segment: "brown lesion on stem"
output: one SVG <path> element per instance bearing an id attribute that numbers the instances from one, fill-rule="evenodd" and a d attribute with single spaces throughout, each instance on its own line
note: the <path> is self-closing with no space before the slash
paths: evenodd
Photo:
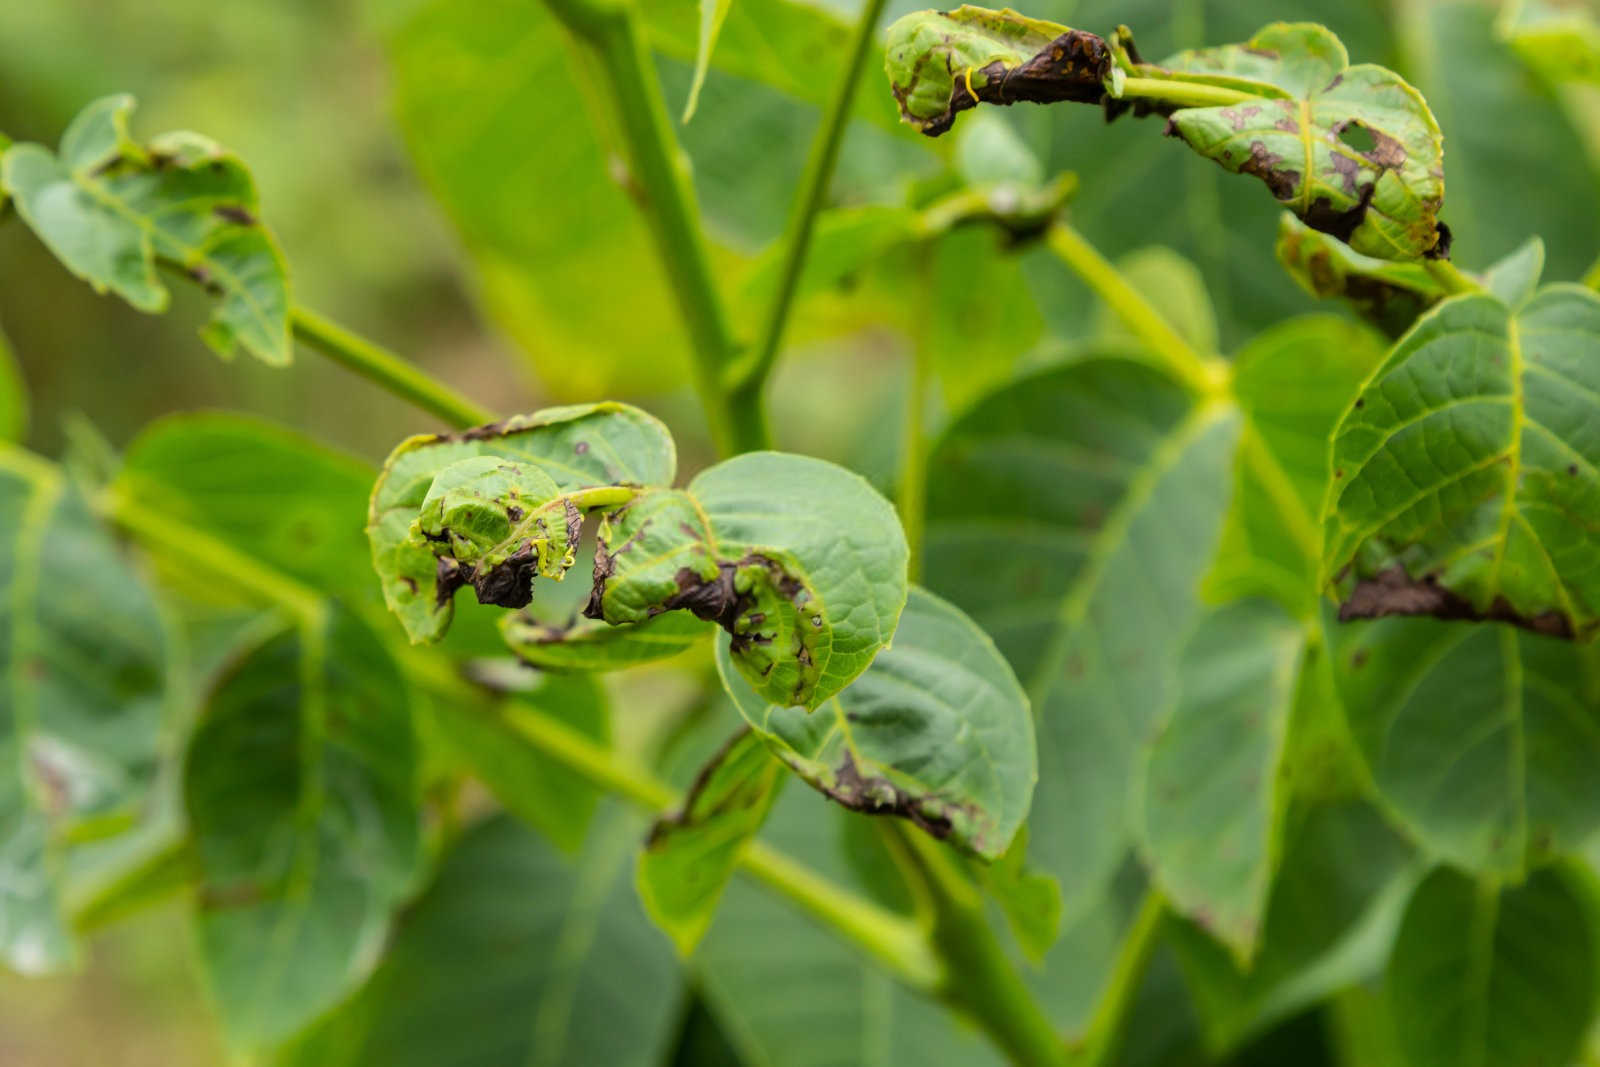
<path id="1" fill-rule="evenodd" d="M 1553 609 L 1531 616 L 1516 612 L 1503 596 L 1497 597 L 1487 610 L 1480 610 L 1464 598 L 1438 583 L 1438 575 L 1428 574 L 1419 579 L 1412 579 L 1403 567 L 1396 565 L 1380 572 L 1376 576 L 1358 581 L 1339 609 L 1339 621 L 1344 622 L 1393 616 L 1428 616 L 1444 620 L 1504 622 L 1542 635 L 1572 640 L 1575 636 L 1572 621 L 1566 614 Z"/>

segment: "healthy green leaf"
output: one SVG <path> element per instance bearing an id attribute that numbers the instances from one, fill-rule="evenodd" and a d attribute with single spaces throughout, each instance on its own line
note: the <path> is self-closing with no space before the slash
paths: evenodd
<path id="1" fill-rule="evenodd" d="M 1590 519 L 1600 508 L 1600 438 L 1595 431 L 1600 375 L 1588 353 L 1600 340 L 1600 295 L 1579 286 L 1549 286 L 1516 311 L 1485 294 L 1445 301 L 1401 340 L 1369 381 L 1337 430 L 1333 451 L 1334 481 L 1325 509 L 1324 573 L 1334 579 L 1349 572 L 1355 581 L 1340 612 L 1344 619 L 1403 614 L 1505 619 L 1547 633 L 1586 638 L 1600 625 L 1600 528 Z"/>
<path id="2" fill-rule="evenodd" d="M 201 336 L 225 359 L 240 347 L 270 365 L 290 362 L 290 291 L 287 267 L 274 239 L 260 221 L 258 199 L 251 174 L 237 158 L 203 136 L 181 132 L 165 134 L 143 147 L 132 140 L 127 127 L 134 98 L 123 95 L 102 98 L 86 107 L 64 133 L 58 155 L 39 145 L 19 144 L 7 150 L 0 165 L 0 183 L 14 199 L 20 216 L 68 269 L 99 292 L 112 291 L 143 312 L 160 312 L 166 309 L 170 295 L 155 273 L 158 263 L 179 268 L 221 300 Z"/>
<path id="3" fill-rule="evenodd" d="M 764 700 L 813 709 L 851 683 L 891 640 L 906 596 L 907 545 L 893 507 L 860 477 L 821 460 L 772 452 L 746 453 L 700 472 L 684 490 L 652 490 L 604 516 L 597 537 L 594 592 L 585 614 L 616 624 L 639 624 L 664 611 L 682 608 L 719 623 L 732 637 L 732 662 Z"/>
<path id="4" fill-rule="evenodd" d="M 1352 733 L 1383 801 L 1431 853 L 1467 868 L 1517 877 L 1528 867 L 1575 848 L 1600 826 L 1600 784 L 1590 770 L 1600 755 L 1600 656 L 1595 649 L 1519 631 L 1508 626 L 1448 624 L 1429 619 L 1386 619 L 1375 623 L 1333 628 L 1330 646 L 1336 678 Z"/>
<path id="5" fill-rule="evenodd" d="M 153 600 L 80 497 L 55 468 L 14 447 L 0 446 L 0 605 L 0 730 L 0 962 L 23 973 L 44 973 L 74 962 L 75 944 L 62 904 L 65 851 L 74 841 L 111 835 L 136 823 L 156 781 L 164 722 L 166 652 L 163 621 Z"/>
<path id="6" fill-rule="evenodd" d="M 593 677 L 534 675 L 533 686 L 477 707 L 441 700 L 430 703 L 428 736 L 454 754 L 464 770 L 478 778 L 508 810 L 539 831 L 564 852 L 576 853 L 582 846 L 601 793 L 588 779 L 534 747 L 521 735 L 520 724 L 535 715 L 554 720 L 603 745 L 610 745 L 611 721 L 606 696 Z"/>
<path id="7" fill-rule="evenodd" d="M 1407 1067 L 1485 1067 L 1502 1064 L 1567 1064 L 1576 1054 L 1600 984 L 1596 975 L 1597 933 L 1572 874 L 1559 870 L 1540 870 L 1521 886 L 1498 890 L 1493 883 L 1477 883 L 1450 868 L 1439 868 L 1420 886 L 1409 906 L 1389 963 L 1386 994 Z"/>
<path id="8" fill-rule="evenodd" d="M 380 968 L 361 992 L 280 1057 L 280 1067 L 453 1067 L 535 1063 L 561 1067 L 657 1067 L 674 1039 L 683 989 L 671 949 L 642 913 L 627 874 L 627 860 L 639 834 L 639 821 L 612 812 L 602 816 L 576 863 L 549 847 L 538 835 L 505 816 L 492 818 L 469 829 L 446 854 L 435 882 L 410 910 Z"/>
<path id="9" fill-rule="evenodd" d="M 1008 9 L 997 11 L 964 4 L 950 12 L 918 11 L 898 19 L 887 31 L 886 71 L 903 119 L 927 136 L 938 136 L 951 128 L 957 114 L 982 102 L 1008 104 L 1018 101 L 1045 103 L 1070 100 L 1094 104 L 1103 96 L 1102 81 L 1109 75 L 1112 59 L 1104 41 L 1096 35 L 1049 22 L 1028 18 Z"/>
<path id="10" fill-rule="evenodd" d="M 1036 964 L 1041 963 L 1061 934 L 1062 894 L 1059 880 L 1027 865 L 1027 826 L 1023 825 L 1004 855 L 991 864 L 978 867 L 979 878 L 1004 912 L 1013 934 L 1026 956 Z"/>
<path id="11" fill-rule="evenodd" d="M 689 956 L 710 926 L 718 904 L 746 846 L 765 821 L 785 777 L 782 764 L 775 759 L 762 739 L 748 728 L 742 728 L 701 768 L 679 811 L 656 819 L 639 857 L 637 875 L 638 888 L 647 913 L 671 936 L 681 955 Z"/>
<path id="12" fill-rule="evenodd" d="M 4 333 L 0 330 L 0 442 L 21 442 L 26 435 L 28 427 L 28 397 L 20 369 Z"/>
<path id="13" fill-rule="evenodd" d="M 525 612 L 503 617 L 500 624 L 505 641 L 519 658 L 533 667 L 556 671 L 614 671 L 675 656 L 704 640 L 714 629 L 711 624 L 687 613 L 666 613 L 635 625 L 612 625 L 602 621 L 579 617 L 561 626 L 540 622 Z"/>
<path id="14" fill-rule="evenodd" d="M 1115 874 L 1131 843 L 1127 812 L 1134 761 L 1149 729 L 1174 698 L 1178 655 L 1199 610 L 1199 588 L 1221 533 L 1238 418 L 1226 405 L 1199 403 L 1161 371 L 1130 361 L 1096 358 L 1041 372 L 989 396 L 948 429 L 933 449 L 929 476 L 925 574 L 997 642 L 1026 686 L 1039 724 L 1041 780 L 1033 808 L 1031 842 L 1034 862 L 1062 880 L 1069 920 Z"/>
<path id="15" fill-rule="evenodd" d="M 1226 106 L 1181 108 L 1171 115 L 1169 128 L 1192 148 L 1230 171 L 1258 176 L 1278 200 L 1313 228 L 1346 241 L 1354 251 L 1380 259 L 1405 261 L 1448 254 L 1448 237 L 1437 219 L 1444 197 L 1442 138 L 1438 125 L 1421 95 L 1394 72 L 1367 63 L 1351 67 L 1343 44 L 1327 28 L 1311 23 L 1276 23 L 1259 30 L 1248 42 L 1179 53 L 1153 69 L 1198 75 L 1233 88 L 1248 86 L 1258 100 Z"/>
<path id="16" fill-rule="evenodd" d="M 695 60 L 694 74 L 684 111 L 682 121 L 686 123 L 693 117 L 716 44 L 733 0 L 700 0 L 699 37 Z"/>
<path id="17" fill-rule="evenodd" d="M 912 591 L 891 646 L 880 653 L 866 673 L 816 711 L 768 702 L 732 664 L 729 639 L 718 640 L 717 662 L 724 683 L 745 720 L 803 780 L 850 810 L 898 815 L 982 857 L 992 859 L 1005 853 L 1027 814 L 1037 774 L 1033 731 L 1027 701 L 1015 678 L 989 638 L 959 610 L 919 588 Z"/>
<path id="18" fill-rule="evenodd" d="M 1294 280 L 1309 294 L 1320 299 L 1343 298 L 1363 317 L 1394 338 L 1405 332 L 1423 312 L 1450 294 L 1422 263 L 1385 260 L 1362 255 L 1340 240 L 1306 226 L 1290 211 L 1282 214 L 1275 254 Z"/>
<path id="19" fill-rule="evenodd" d="M 200 881 L 197 918 L 200 957 L 232 1043 L 247 1048 L 277 1043 L 290 1036 L 356 988 L 375 964 L 396 908 L 411 890 L 422 859 L 415 749 L 410 704 L 402 678 L 377 638 L 347 614 L 332 613 L 272 639 L 232 669 L 210 696 L 205 719 L 190 742 L 184 789 Z"/>
<path id="20" fill-rule="evenodd" d="M 449 570 L 450 583 L 441 584 L 441 564 L 418 518 L 440 473 L 458 463 L 485 464 L 492 478 L 499 459 L 541 484 L 545 493 L 557 495 L 594 487 L 667 485 L 673 480 L 676 464 L 675 444 L 664 426 L 643 411 L 619 403 L 551 408 L 457 434 L 415 436 L 402 443 L 391 454 L 372 491 L 367 530 L 374 565 L 382 581 L 385 600 L 414 642 L 438 640 L 451 623 L 454 590 L 471 579 L 458 567 Z M 524 558 L 510 565 L 494 553 L 477 584 L 481 603 L 503 603 L 527 596 L 532 576 Z M 545 562 L 553 572 L 576 541 L 576 530 L 568 528 L 567 500 L 553 499 L 556 515 L 547 517 L 544 535 Z M 498 508 L 504 535 L 532 509 L 506 503 Z M 477 502 L 470 502 L 471 522 L 494 521 Z M 477 465 L 457 473 L 483 473 Z M 498 553 L 509 558 L 515 548 Z"/>
<path id="21" fill-rule="evenodd" d="M 1296 677 L 1304 652 L 1305 628 L 1269 602 L 1248 601 L 1211 611 L 1200 619 L 1180 661 L 1177 704 L 1150 744 L 1140 771 L 1135 820 L 1151 875 L 1177 912 L 1188 916 L 1226 945 L 1242 966 L 1247 966 L 1259 947 L 1269 888 L 1281 846 L 1285 799 L 1278 783 Z"/>

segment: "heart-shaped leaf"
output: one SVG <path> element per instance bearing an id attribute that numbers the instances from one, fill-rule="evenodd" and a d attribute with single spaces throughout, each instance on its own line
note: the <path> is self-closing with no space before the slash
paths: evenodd
<path id="1" fill-rule="evenodd" d="M 252 176 L 238 158 L 195 133 L 169 133 L 141 148 L 126 129 L 135 101 L 123 94 L 99 100 L 84 109 L 63 134 L 58 154 L 33 143 L 13 145 L 0 160 L 0 182 L 14 199 L 20 216 L 68 269 L 101 292 L 112 290 L 141 312 L 165 311 L 170 295 L 155 273 L 159 262 L 180 268 L 220 300 L 202 336 L 224 358 L 239 346 L 270 365 L 290 362 L 290 291 L 287 267 L 274 239 L 259 220 L 259 204 Z"/>

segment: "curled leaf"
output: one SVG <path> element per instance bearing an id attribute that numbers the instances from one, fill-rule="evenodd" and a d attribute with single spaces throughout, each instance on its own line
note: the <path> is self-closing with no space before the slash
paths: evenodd
<path id="1" fill-rule="evenodd" d="M 239 346 L 270 365 L 290 362 L 290 287 L 286 264 L 274 238 L 259 220 L 259 205 L 253 178 L 239 159 L 206 138 L 183 132 L 165 134 L 143 147 L 132 140 L 127 127 L 135 100 L 121 94 L 97 100 L 82 111 L 64 133 L 57 154 L 37 144 L 14 144 L 0 161 L 0 185 L 14 199 L 19 215 L 67 268 L 99 292 L 112 291 L 143 312 L 160 312 L 166 309 L 170 295 L 156 275 L 157 263 L 178 267 L 220 300 L 201 336 L 224 358 Z"/>
<path id="2" fill-rule="evenodd" d="M 634 625 L 611 625 L 600 620 L 577 618 L 562 626 L 543 622 L 525 613 L 504 617 L 500 625 L 504 639 L 516 655 L 529 665 L 547 670 L 614 671 L 678 655 L 704 639 L 711 632 L 712 626 L 688 613 L 671 612 Z"/>
<path id="3" fill-rule="evenodd" d="M 931 137 L 949 131 L 958 113 L 982 102 L 1006 105 L 1021 101 L 1044 103 L 1064 101 L 1098 102 L 1104 94 L 1102 83 L 1110 72 L 1111 56 L 1104 41 L 1096 35 L 1050 22 L 1027 18 L 1008 9 L 995 11 L 966 4 L 950 12 L 920 11 L 906 15 L 889 26 L 885 68 L 904 121 Z"/>
<path id="4" fill-rule="evenodd" d="M 1293 279 L 1308 293 L 1321 299 L 1344 298 L 1363 317 L 1393 337 L 1402 334 L 1427 309 L 1450 294 L 1421 263 L 1387 261 L 1360 254 L 1341 241 L 1306 226 L 1293 213 L 1283 213 L 1276 248 L 1278 258 Z"/>

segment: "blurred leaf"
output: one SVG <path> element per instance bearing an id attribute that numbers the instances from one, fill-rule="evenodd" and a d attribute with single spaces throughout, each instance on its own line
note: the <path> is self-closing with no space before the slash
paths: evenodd
<path id="1" fill-rule="evenodd" d="M 1151 246 L 1120 257 L 1115 267 L 1131 285 L 1149 299 L 1169 325 L 1199 353 L 1210 354 L 1219 352 L 1219 341 L 1214 310 L 1202 275 L 1192 262 L 1165 247 Z M 1139 343 L 1111 310 L 1102 303 L 1098 306 L 1094 332 L 1097 338 L 1112 346 L 1133 346 Z"/>
<path id="2" fill-rule="evenodd" d="M 506 817 L 490 818 L 467 831 L 446 854 L 434 883 L 409 911 L 381 967 L 362 991 L 278 1058 L 281 1067 L 465 1067 L 535 1062 L 560 1067 L 654 1067 L 673 1043 L 683 991 L 670 946 L 645 919 L 626 874 L 629 851 L 639 832 L 639 821 L 613 812 L 603 815 L 576 863 L 549 847 L 537 834 Z"/>
<path id="3" fill-rule="evenodd" d="M 1353 802 L 1312 809 L 1296 821 L 1285 838 L 1285 851 L 1268 900 L 1258 953 L 1248 968 L 1241 969 L 1225 948 L 1194 924 L 1176 923 L 1168 931 L 1194 1000 L 1209 1049 L 1222 1057 L 1253 1035 L 1327 997 L 1335 991 L 1376 976 L 1383 969 L 1409 897 L 1423 874 L 1422 866 L 1375 809 Z"/>
<path id="4" fill-rule="evenodd" d="M 1585 518 L 1600 509 L 1600 374 L 1589 354 L 1600 341 L 1600 295 L 1579 286 L 1548 287 L 1515 312 L 1489 295 L 1459 297 L 1442 304 L 1396 345 L 1339 425 L 1333 448 L 1334 482 L 1326 507 L 1325 574 L 1334 579 L 1351 570 L 1355 583 L 1340 611 L 1343 619 L 1409 614 L 1512 620 L 1545 633 L 1586 636 L 1600 626 L 1600 529 Z"/>
<path id="5" fill-rule="evenodd" d="M 140 148 L 131 138 L 126 125 L 135 104 L 131 96 L 104 97 L 85 108 L 62 136 L 59 157 L 40 145 L 16 145 L 4 152 L 0 181 L 15 200 L 18 213 L 67 268 L 99 292 L 112 291 L 143 312 L 166 310 L 170 295 L 155 274 L 158 261 L 180 268 L 221 300 L 201 336 L 225 359 L 239 346 L 269 364 L 282 365 L 291 361 L 289 280 L 282 254 L 261 221 L 254 181 L 240 160 L 209 140 L 191 133 L 169 133 Z"/>
<path id="6" fill-rule="evenodd" d="M 1393 337 L 1405 332 L 1424 311 L 1450 294 L 1421 263 L 1383 260 L 1359 254 L 1342 241 L 1307 226 L 1287 211 L 1281 217 L 1276 253 L 1280 262 L 1303 290 L 1320 299 L 1343 298 L 1363 317 Z"/>
<path id="7" fill-rule="evenodd" d="M 1028 377 L 987 397 L 950 427 L 933 448 L 929 479 L 926 573 L 939 591 L 963 607 L 998 644 L 1027 688 L 1039 726 L 1041 779 L 1033 808 L 1031 841 L 1033 862 L 1062 879 L 1069 918 L 1111 878 L 1129 848 L 1128 787 L 1136 756 L 1161 711 L 1174 700 L 1178 654 L 1199 610 L 1199 583 L 1210 563 L 1226 509 L 1228 470 L 1239 419 L 1224 406 L 1198 404 L 1176 383 L 1151 367 L 1128 361 L 1093 358 Z"/>
<path id="8" fill-rule="evenodd" d="M 978 874 L 986 888 L 1000 906 L 1020 947 L 1035 964 L 1040 964 L 1061 933 L 1062 895 L 1059 880 L 1027 865 L 1027 826 L 1023 825 L 1004 855 L 990 865 L 978 867 Z"/>
<path id="9" fill-rule="evenodd" d="M 26 436 L 28 430 L 29 412 L 26 384 L 4 333 L 0 331 L 0 442 L 11 442 L 20 443 Z"/>
<path id="10" fill-rule="evenodd" d="M 1010 237 L 987 225 L 956 228 L 939 241 L 923 261 L 927 286 L 912 313 L 925 316 L 927 321 L 913 328 L 942 389 L 947 406 L 952 411 L 964 410 L 986 392 L 1009 380 L 1025 352 L 1040 340 L 1044 324 L 1037 304 L 1028 294 L 1017 257 L 1009 251 Z"/>
<path id="11" fill-rule="evenodd" d="M 1516 877 L 1528 867 L 1573 848 L 1600 825 L 1600 784 L 1589 771 L 1600 756 L 1600 652 L 1498 625 L 1447 624 L 1428 619 L 1391 619 L 1333 629 L 1330 655 L 1352 733 L 1383 800 L 1430 852 L 1466 868 Z"/>
<path id="12" fill-rule="evenodd" d="M 502 617 L 500 624 L 506 643 L 523 662 L 540 669 L 558 671 L 615 671 L 678 655 L 711 635 L 712 625 L 687 613 L 669 612 L 635 625 L 613 625 L 599 620 L 578 618 L 564 624 L 551 624 L 538 621 L 525 612 Z"/>
<path id="13" fill-rule="evenodd" d="M 1136 792 L 1138 834 L 1154 882 L 1161 887 L 1176 912 L 1190 917 L 1226 945 L 1243 967 L 1258 950 L 1269 888 L 1280 851 L 1286 798 L 1279 782 L 1289 716 L 1305 642 L 1304 628 L 1267 601 L 1249 601 L 1214 610 L 1200 619 L 1179 663 L 1177 704 L 1148 747 Z"/>
<path id="14" fill-rule="evenodd" d="M 687 123 L 694 115 L 700 94 L 717 40 L 733 0 L 700 0 L 699 34 L 693 79 L 683 114 L 682 122 Z"/>
<path id="15" fill-rule="evenodd" d="M 1234 358 L 1233 395 L 1247 417 L 1236 454 L 1233 495 L 1218 556 L 1206 584 L 1207 595 L 1220 602 L 1247 596 L 1271 596 L 1297 617 L 1312 617 L 1320 594 L 1321 534 L 1316 524 L 1330 475 L 1326 445 L 1336 423 L 1384 353 L 1378 338 L 1369 331 L 1330 316 L 1309 316 L 1286 321 L 1256 337 Z"/>
<path id="16" fill-rule="evenodd" d="M 1555 81 L 1586 81 L 1600 85 L 1600 20 L 1579 2 L 1562 3 L 1557 0 L 1508 0 L 1503 9 L 1499 31 L 1526 63 Z"/>
<path id="17" fill-rule="evenodd" d="M 764 699 L 814 709 L 856 679 L 891 640 L 907 594 L 907 545 L 893 506 L 855 473 L 821 460 L 775 451 L 738 455 L 700 472 L 682 491 L 656 488 L 604 515 L 597 537 L 595 588 L 585 614 L 616 624 L 639 624 L 664 611 L 683 609 L 721 625 L 733 638 L 726 650 L 738 672 Z"/>
<path id="18" fill-rule="evenodd" d="M 164 724 L 166 651 L 163 621 L 153 600 L 81 498 L 55 468 L 14 447 L 0 445 L 0 603 L 0 703 L 0 805 L 0 961 L 24 974 L 45 973 L 73 963 L 77 952 L 61 906 L 64 852 L 74 841 L 114 835 L 137 821 L 156 778 Z"/>
<path id="19" fill-rule="evenodd" d="M 1534 296 L 1539 287 L 1545 260 L 1545 250 L 1542 238 L 1535 236 L 1489 268 L 1484 277 L 1484 285 L 1493 295 L 1512 308 L 1519 308 Z"/>
<path id="20" fill-rule="evenodd" d="M 1480 884 L 1449 868 L 1439 868 L 1419 887 L 1408 908 L 1387 971 L 1387 998 L 1406 1063 L 1412 1067 L 1457 1067 L 1468 1064 L 1567 1064 L 1576 1053 L 1596 998 L 1596 933 L 1571 876 L 1558 870 L 1536 871 L 1524 885 L 1498 890 L 1492 882 Z"/>
<path id="21" fill-rule="evenodd" d="M 411 890 L 422 859 L 411 707 L 402 677 L 376 638 L 352 617 L 337 612 L 272 639 L 231 670 L 209 697 L 205 718 L 190 742 L 184 788 L 200 881 L 196 919 L 201 960 L 231 1042 L 243 1049 L 273 1044 L 290 1036 L 356 988 L 375 964 L 396 909 Z"/>
<path id="22" fill-rule="evenodd" d="M 1156 68 L 1184 72 L 1236 88 L 1259 86 L 1256 102 L 1223 107 L 1183 108 L 1170 115 L 1169 128 L 1188 145 L 1230 171 L 1259 177 L 1278 200 L 1314 229 L 1334 235 L 1360 253 L 1382 259 L 1402 261 L 1449 253 L 1448 231 L 1441 231 L 1438 216 L 1444 196 L 1442 139 L 1439 126 L 1421 95 L 1394 72 L 1367 63 L 1351 67 L 1343 43 L 1321 25 L 1276 23 L 1263 28 L 1246 43 L 1179 53 Z"/>
<path id="23" fill-rule="evenodd" d="M 367 530 L 373 564 L 381 580 L 385 600 L 414 642 L 439 640 L 452 621 L 454 586 L 441 596 L 439 564 L 417 521 L 438 474 L 455 464 L 490 457 L 532 467 L 556 480 L 561 490 L 614 485 L 655 486 L 671 484 L 676 468 L 676 447 L 666 427 L 649 414 L 627 405 L 608 403 L 546 409 L 457 434 L 413 436 L 394 448 L 372 490 Z"/>
<path id="24" fill-rule="evenodd" d="M 602 794 L 591 781 L 546 754 L 522 737 L 517 724 L 525 716 L 537 715 L 561 723 L 587 738 L 608 746 L 611 738 L 611 718 L 606 696 L 595 679 L 585 676 L 537 675 L 537 687 L 476 706 L 446 700 L 430 701 L 431 736 L 443 742 L 467 771 L 482 781 L 504 807 L 538 830 L 563 851 L 575 854 L 581 847 Z"/>
<path id="25" fill-rule="evenodd" d="M 962 611 L 914 586 L 890 648 L 884 649 L 861 676 L 819 710 L 770 704 L 730 669 L 729 641 L 717 641 L 717 663 L 725 686 L 750 727 L 808 784 L 851 810 L 906 817 L 930 833 L 989 860 L 1004 854 L 1028 813 L 1037 773 L 1033 730 L 1026 699 L 1009 667 L 988 638 Z"/>
<path id="26" fill-rule="evenodd" d="M 690 956 L 710 925 L 718 904 L 748 842 L 756 837 L 787 775 L 759 736 L 744 726 L 701 768 L 679 811 L 656 819 L 638 860 L 637 883 L 645 909 L 674 942 L 681 955 Z"/>

